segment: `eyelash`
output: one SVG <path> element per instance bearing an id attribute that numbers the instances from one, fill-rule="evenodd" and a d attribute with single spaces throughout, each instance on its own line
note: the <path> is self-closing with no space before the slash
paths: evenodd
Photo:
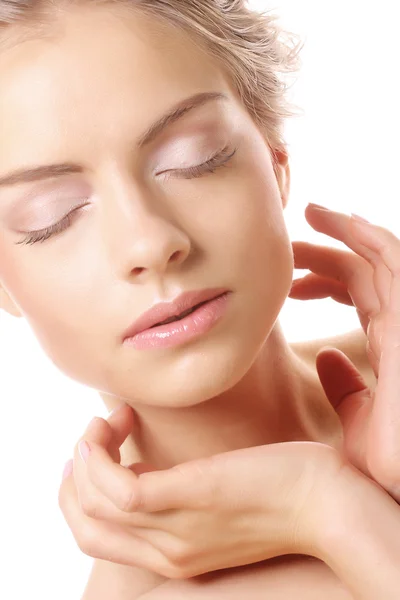
<path id="1" fill-rule="evenodd" d="M 235 155 L 237 148 L 227 155 L 228 147 L 226 147 L 200 165 L 183 169 L 176 169 L 172 172 L 177 173 L 183 178 L 188 179 L 196 178 L 206 173 L 214 173 L 219 167 L 226 166 L 230 159 Z M 84 204 L 77 207 L 56 224 L 42 230 L 30 232 L 28 236 L 21 241 L 15 243 L 18 244 L 32 244 L 44 241 L 55 235 L 60 233 L 66 229 L 71 225 L 72 216 L 78 209 L 83 208 Z"/>

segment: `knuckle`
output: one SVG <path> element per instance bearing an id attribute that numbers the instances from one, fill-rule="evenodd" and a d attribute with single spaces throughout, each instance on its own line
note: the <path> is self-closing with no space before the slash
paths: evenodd
<path id="1" fill-rule="evenodd" d="M 96 518 L 98 514 L 98 508 L 93 500 L 86 498 L 80 500 L 81 508 L 82 512 L 87 516 L 92 518 Z"/>
<path id="2" fill-rule="evenodd" d="M 189 570 L 184 567 L 177 565 L 173 563 L 170 563 L 162 569 L 162 575 L 170 579 L 174 580 L 185 579 L 191 576 Z"/>
<path id="3" fill-rule="evenodd" d="M 208 457 L 197 460 L 191 461 L 187 463 L 173 467 L 173 470 L 181 476 L 185 484 L 186 489 L 193 491 L 188 494 L 188 502 L 197 508 L 205 508 L 212 504 L 218 492 L 220 485 L 219 479 L 216 476 L 215 461 L 215 457 Z"/>
<path id="4" fill-rule="evenodd" d="M 391 243 L 388 241 L 384 241 L 380 246 L 378 251 L 381 257 L 385 263 L 388 267 L 392 275 L 395 276 L 400 274 L 400 266 L 398 258 L 398 244 Z"/>
<path id="5" fill-rule="evenodd" d="M 167 561 L 166 568 L 174 570 L 179 574 L 174 577 L 180 577 L 189 572 L 191 564 L 192 564 L 195 557 L 195 553 L 191 544 L 180 539 L 175 538 L 173 541 L 169 540 L 168 547 L 162 548 L 161 551 Z"/>
<path id="6" fill-rule="evenodd" d="M 120 501 L 119 508 L 124 512 L 134 512 L 139 506 L 138 496 L 133 487 L 130 485 L 122 495 Z"/>
<path id="7" fill-rule="evenodd" d="M 85 523 L 79 530 L 75 537 L 76 542 L 80 550 L 85 554 L 94 558 L 99 558 L 98 550 L 99 548 L 99 538 L 95 529 L 93 525 L 89 523 Z"/>
<path id="8" fill-rule="evenodd" d="M 189 556 L 186 550 L 182 544 L 177 544 L 169 553 L 169 558 L 173 565 L 180 568 L 188 562 Z"/>
<path id="9" fill-rule="evenodd" d="M 219 456 L 215 455 L 203 458 L 196 462 L 194 474 L 196 481 L 200 484 L 203 494 L 202 498 L 207 503 L 214 499 L 221 487 L 221 482 L 222 474 L 224 470 L 223 465 L 223 459 Z M 219 476 L 216 475 L 219 471 Z"/>

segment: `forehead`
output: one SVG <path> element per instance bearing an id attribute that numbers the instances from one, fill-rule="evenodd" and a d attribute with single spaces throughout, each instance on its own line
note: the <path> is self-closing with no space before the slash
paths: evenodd
<path id="1" fill-rule="evenodd" d="M 32 162 L 32 144 L 40 141 L 40 147 L 35 149 L 34 157 L 40 163 L 41 147 L 46 154 L 46 140 L 51 141 L 53 153 L 55 140 L 65 140 L 79 132 L 89 145 L 99 134 L 108 141 L 125 131 L 140 132 L 147 122 L 184 97 L 197 92 L 227 89 L 226 77 L 210 55 L 181 31 L 134 11 L 117 12 L 97 7 L 75 9 L 65 14 L 50 37 L 30 38 L 1 53 L 0 61 L 0 128 L 4 142 L 0 146 L 0 166 L 7 167 Z"/>

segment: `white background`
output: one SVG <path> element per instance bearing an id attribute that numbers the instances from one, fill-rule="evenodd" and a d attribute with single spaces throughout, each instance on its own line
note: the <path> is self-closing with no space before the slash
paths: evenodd
<path id="1" fill-rule="evenodd" d="M 304 210 L 309 201 L 348 213 L 355 212 L 400 234 L 400 227 L 396 218 L 399 213 L 398 168 L 399 111 L 397 3 L 392 0 L 371 1 L 337 0 L 333 2 L 314 0 L 280 0 L 273 4 L 264 1 L 252 2 L 258 7 L 275 9 L 285 27 L 301 35 L 307 41 L 302 53 L 303 66 L 290 95 L 291 99 L 304 110 L 304 116 L 294 118 L 286 125 L 291 157 L 292 180 L 290 204 L 285 213 L 291 238 L 344 247 L 340 243 L 314 231 L 305 221 Z M 9 600 L 36 597 L 46 600 L 79 600 L 86 583 L 93 560 L 80 552 L 56 502 L 62 470 L 76 442 L 93 416 L 106 416 L 106 411 L 96 393 L 61 374 L 43 353 L 24 321 L 0 312 L 0 395 L 3 409 L 1 423 L 1 559 L 0 597 Z M 359 327 L 355 309 L 335 304 L 331 299 L 303 302 L 288 299 L 281 313 L 281 322 L 288 340 L 294 341 L 338 334 Z"/>

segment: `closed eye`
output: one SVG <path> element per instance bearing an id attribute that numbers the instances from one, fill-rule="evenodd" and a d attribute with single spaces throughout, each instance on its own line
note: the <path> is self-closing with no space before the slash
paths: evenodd
<path id="1" fill-rule="evenodd" d="M 79 209 L 87 204 L 82 205 L 77 207 L 72 211 L 65 216 L 62 220 L 55 224 L 45 229 L 36 231 L 30 232 L 28 236 L 22 240 L 16 243 L 16 245 L 23 244 L 33 244 L 37 242 L 42 242 L 52 236 L 63 231 L 69 227 L 73 219 L 72 215 Z"/>
<path id="2" fill-rule="evenodd" d="M 227 164 L 231 158 L 235 155 L 237 148 L 230 152 L 227 147 L 220 151 L 208 160 L 199 165 L 182 169 L 174 169 L 170 171 L 180 178 L 189 179 L 196 178 L 206 173 L 213 173 L 219 168 Z M 69 213 L 59 222 L 45 229 L 31 232 L 22 240 L 16 243 L 16 245 L 23 244 L 27 245 L 45 241 L 51 237 L 60 233 L 65 230 L 70 226 L 73 219 L 72 215 L 77 213 L 79 209 L 87 204 L 82 204 Z"/>
<path id="3" fill-rule="evenodd" d="M 172 169 L 171 171 L 174 175 L 178 175 L 179 178 L 190 179 L 199 177 L 205 173 L 214 173 L 216 169 L 227 164 L 231 158 L 235 155 L 237 148 L 229 153 L 229 147 L 227 146 L 220 151 L 219 151 L 213 156 L 210 159 L 199 165 L 182 169 Z"/>

